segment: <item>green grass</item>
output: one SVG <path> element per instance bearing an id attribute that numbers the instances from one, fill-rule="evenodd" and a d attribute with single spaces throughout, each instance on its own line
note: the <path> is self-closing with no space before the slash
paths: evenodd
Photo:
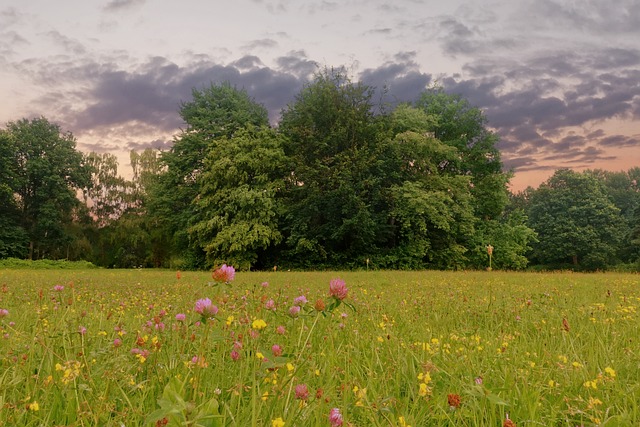
<path id="1" fill-rule="evenodd" d="M 268 426 L 279 417 L 289 426 L 328 426 L 330 409 L 339 408 L 347 426 L 501 426 L 508 415 L 518 426 L 640 426 L 640 371 L 639 330 L 640 276 L 631 274 L 521 273 L 485 272 L 288 272 L 238 273 L 232 285 L 212 286 L 210 273 L 183 272 L 178 280 L 175 272 L 151 270 L 40 270 L 0 269 L 0 308 L 9 312 L 0 319 L 0 425 L 43 426 L 136 426 L 141 425 Z M 347 301 L 356 311 L 343 304 L 324 314 L 313 308 L 319 298 L 329 308 L 329 281 L 340 276 L 350 289 Z M 194 312 L 194 302 L 207 297 L 220 309 L 214 319 L 200 324 L 200 315 Z M 295 297 L 304 295 L 309 301 L 296 319 L 288 314 Z M 296 399 L 296 386 L 305 384 L 310 394 L 306 400 Z M 459 395 L 460 407 L 450 408 L 449 395 Z M 283 348 L 280 356 L 271 354 L 274 343 Z M 264 307 L 270 298 L 276 303 L 275 312 Z M 262 319 L 266 328 L 254 329 L 253 321 Z M 187 318 L 183 323 L 175 319 L 180 312 Z M 235 348 L 239 360 L 230 357 Z"/>

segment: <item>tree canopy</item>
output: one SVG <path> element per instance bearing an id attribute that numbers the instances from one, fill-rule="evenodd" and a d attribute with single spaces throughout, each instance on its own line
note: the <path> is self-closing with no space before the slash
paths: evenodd
<path id="1" fill-rule="evenodd" d="M 178 113 L 185 123 L 169 151 L 131 152 L 132 179 L 119 176 L 117 157 L 111 154 L 81 153 L 75 149 L 75 138 L 44 118 L 11 122 L 0 134 L 0 257 L 51 257 L 84 258 L 106 267 L 161 266 L 177 268 L 210 268 L 227 263 L 240 269 L 293 268 L 483 269 L 489 266 L 489 247 L 493 269 L 523 269 L 532 263 L 545 268 L 605 269 L 619 264 L 640 266 L 640 168 L 624 172 L 559 170 L 539 188 L 511 195 L 507 189 L 511 174 L 502 169 L 497 135 L 490 130 L 483 112 L 465 99 L 435 86 L 424 90 L 413 104 L 400 104 L 391 109 L 374 103 L 375 88 L 351 81 L 342 69 L 321 69 L 284 110 L 277 126 L 270 125 L 266 109 L 251 98 L 246 90 L 223 83 L 192 90 L 192 99 L 181 103 Z"/>

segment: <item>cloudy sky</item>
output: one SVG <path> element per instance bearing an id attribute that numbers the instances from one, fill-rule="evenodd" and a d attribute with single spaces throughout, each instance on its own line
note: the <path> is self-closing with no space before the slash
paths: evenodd
<path id="1" fill-rule="evenodd" d="M 438 0 L 89 0 L 0 0 L 0 123 L 43 115 L 76 136 L 80 150 L 121 153 L 121 166 L 126 167 L 128 149 L 168 148 L 182 124 L 177 112 L 180 102 L 190 100 L 191 89 L 229 80 L 268 108 L 273 122 L 318 67 L 345 67 L 353 78 L 377 87 L 388 86 L 390 99 L 412 102 L 425 87 L 436 84 L 451 92 L 461 94 L 486 113 L 489 125 L 501 136 L 500 147 L 505 168 L 514 170 L 513 189 L 518 190 L 530 185 L 537 186 L 558 168 L 626 170 L 640 165 L 640 0 Z"/>

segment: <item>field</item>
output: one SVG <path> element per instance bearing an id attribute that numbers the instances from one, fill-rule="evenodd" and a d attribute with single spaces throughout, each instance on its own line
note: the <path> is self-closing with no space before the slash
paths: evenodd
<path id="1" fill-rule="evenodd" d="M 609 274 L 466 272 L 287 272 L 237 273 L 233 282 L 216 284 L 209 273 L 139 270 L 0 270 L 0 425 L 39 426 L 374 426 L 640 426 L 640 318 L 640 275 Z M 330 282 L 338 277 L 346 283 L 348 295 L 337 281 L 330 297 Z"/>

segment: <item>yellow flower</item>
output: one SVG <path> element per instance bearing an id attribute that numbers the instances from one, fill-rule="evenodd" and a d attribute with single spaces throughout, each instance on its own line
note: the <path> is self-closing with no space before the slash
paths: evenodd
<path id="1" fill-rule="evenodd" d="M 226 321 L 226 325 L 229 326 L 231 325 L 234 319 L 234 316 L 228 316 L 227 320 Z"/>
<path id="2" fill-rule="evenodd" d="M 265 321 L 261 319 L 257 319 L 252 322 L 252 328 L 258 330 L 264 329 L 267 325 Z"/>
<path id="3" fill-rule="evenodd" d="M 28 409 L 35 412 L 35 411 L 39 411 L 39 405 L 37 401 L 34 401 L 28 405 Z"/>
<path id="4" fill-rule="evenodd" d="M 424 383 L 420 383 L 419 386 L 419 395 L 423 397 L 428 395 L 428 388 L 426 384 Z"/>
<path id="5" fill-rule="evenodd" d="M 398 426 L 401 427 L 411 427 L 410 425 L 406 423 L 405 418 L 402 416 L 401 415 L 398 419 Z"/>
<path id="6" fill-rule="evenodd" d="M 264 359 L 264 355 L 260 352 L 257 352 L 256 357 L 261 360 Z"/>
<path id="7" fill-rule="evenodd" d="M 290 372 L 294 370 L 295 369 L 293 364 L 289 362 L 289 363 L 286 364 L 287 370 Z"/>
<path id="8" fill-rule="evenodd" d="M 269 395 L 269 393 L 270 392 L 266 391 L 262 394 L 261 400 L 262 398 L 262 401 L 266 401 Z"/>
<path id="9" fill-rule="evenodd" d="M 604 370 L 609 376 L 613 378 L 616 377 L 616 373 L 614 369 L 610 367 L 606 367 Z"/>
<path id="10" fill-rule="evenodd" d="M 285 423 L 281 417 L 279 417 L 271 421 L 273 422 L 271 423 L 272 427 L 284 427 L 285 425 Z"/>

